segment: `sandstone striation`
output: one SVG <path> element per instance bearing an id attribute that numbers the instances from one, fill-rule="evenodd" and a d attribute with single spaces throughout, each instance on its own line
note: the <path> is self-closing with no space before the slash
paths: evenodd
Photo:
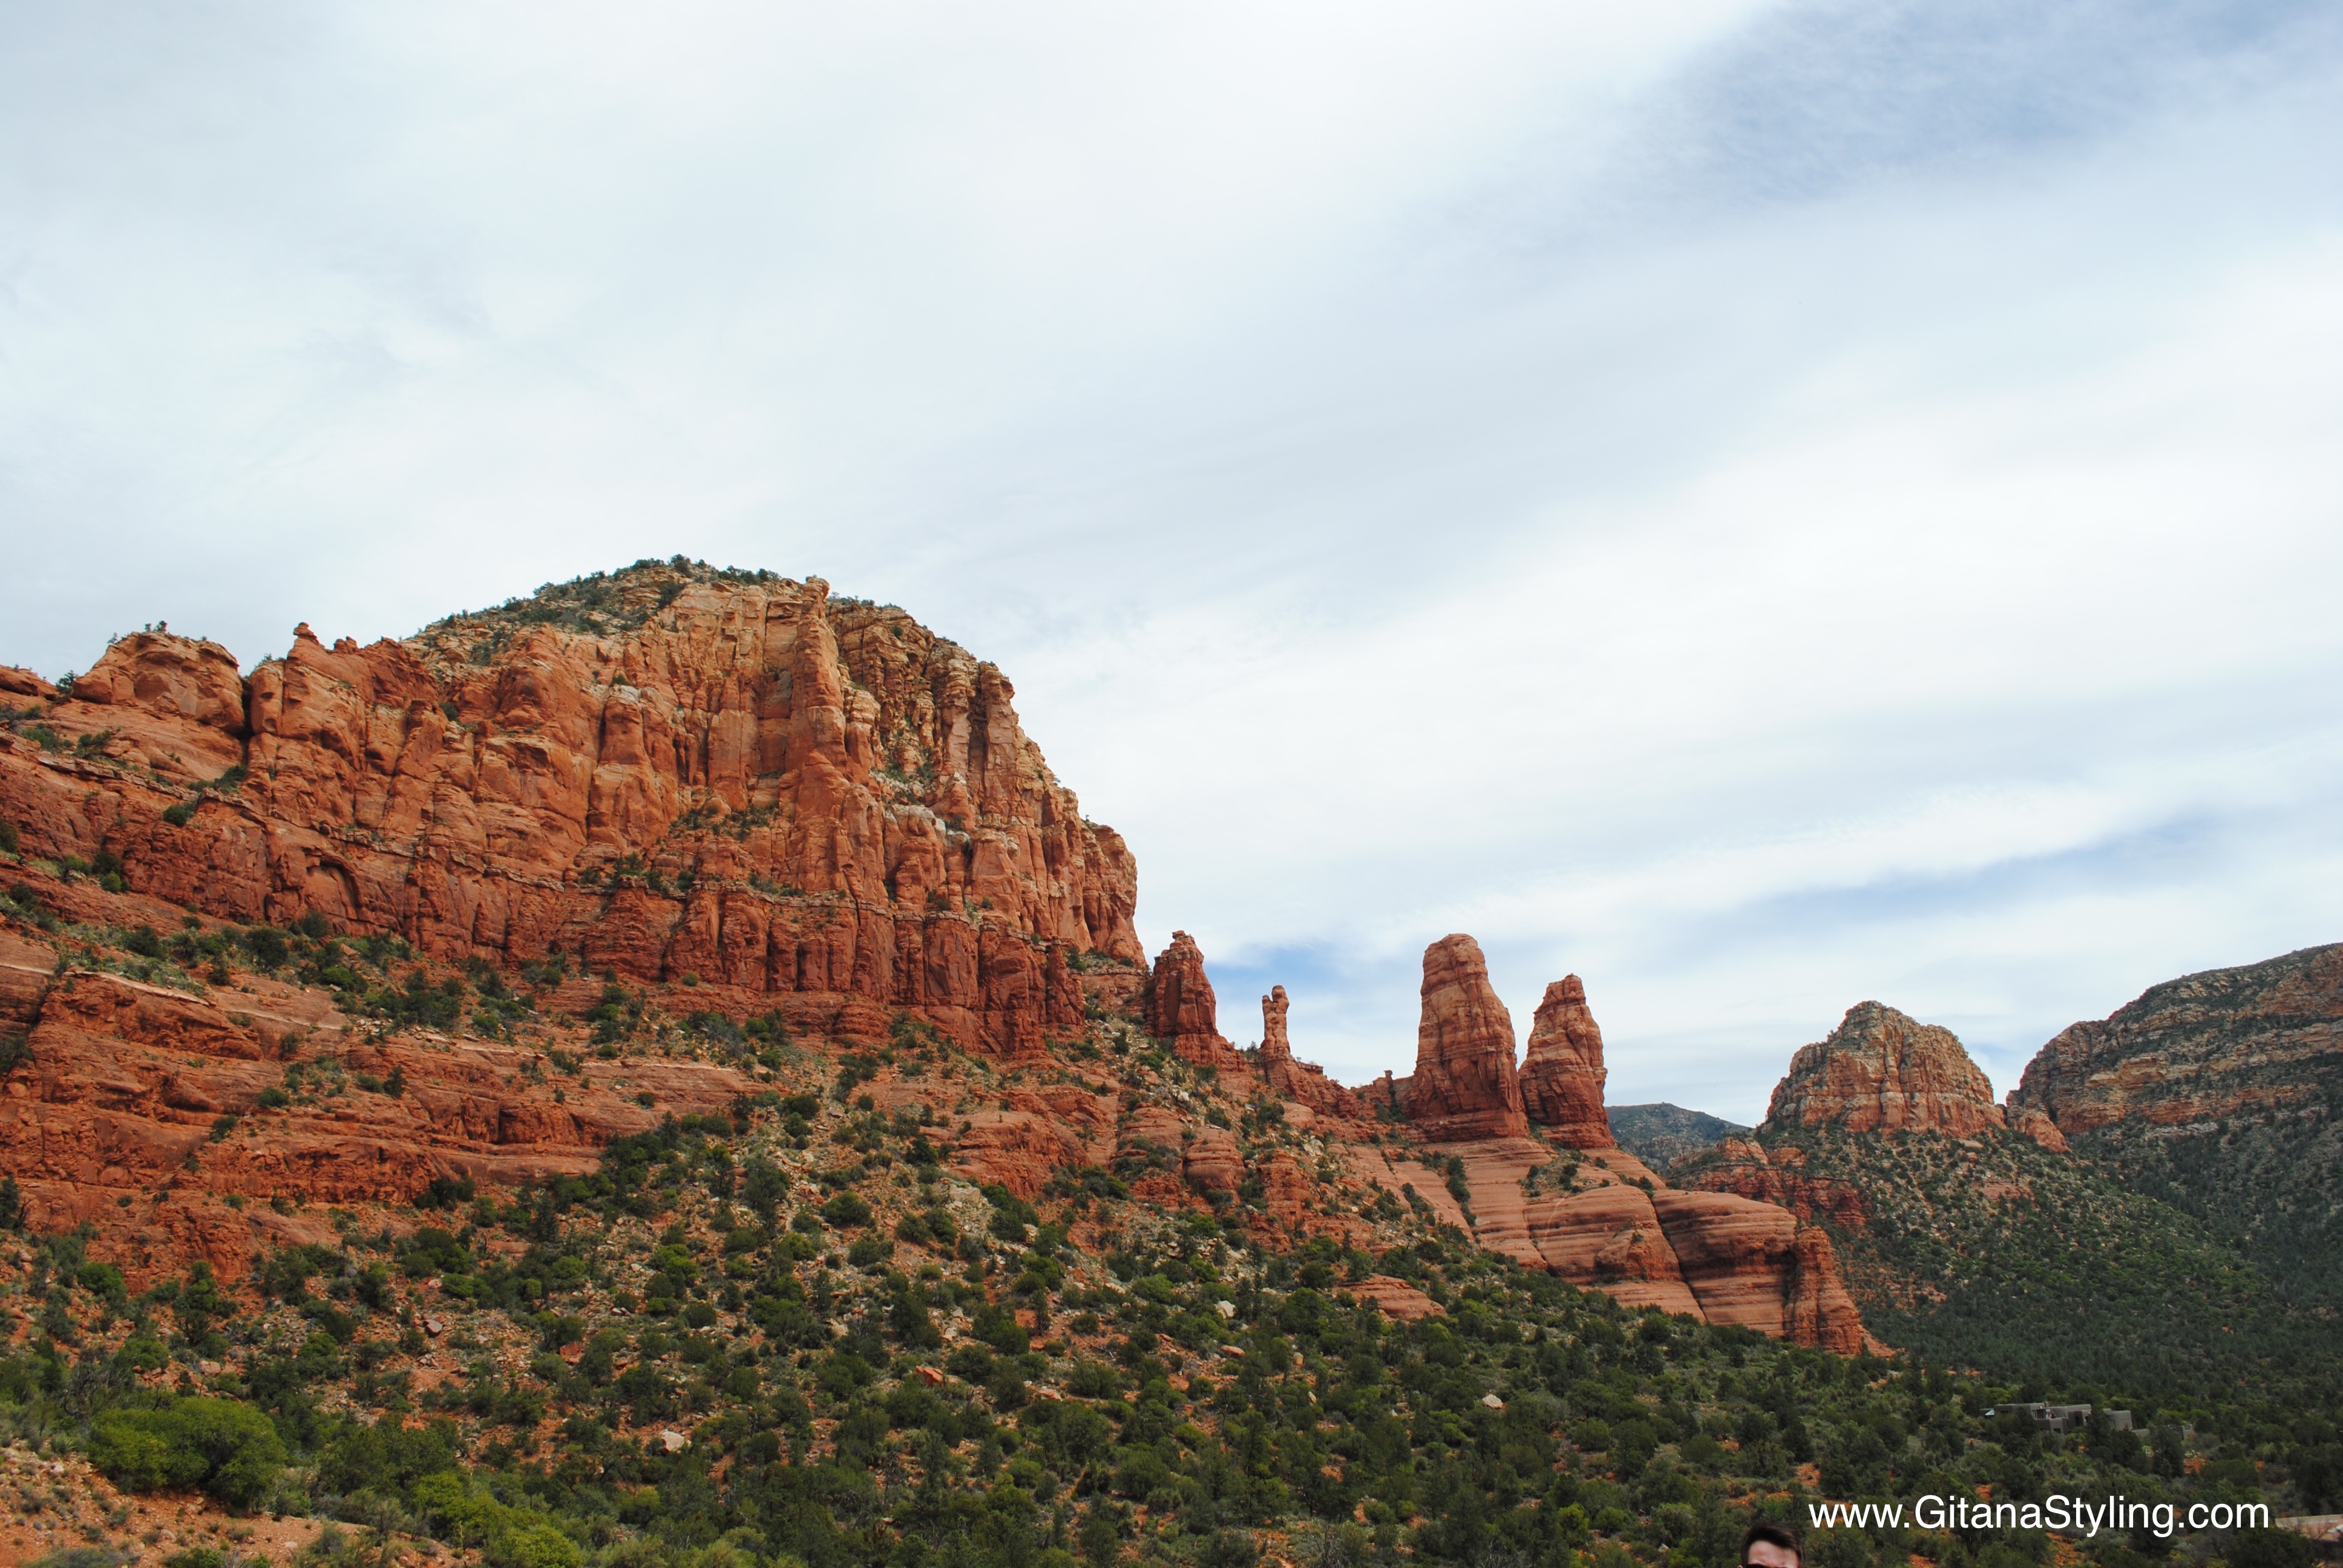
<path id="1" fill-rule="evenodd" d="M 1188 932 L 1175 930 L 1172 943 L 1155 959 L 1145 999 L 1148 1033 L 1170 1044 L 1182 1060 L 1222 1070 L 1242 1070 L 1243 1060 L 1218 1030 L 1215 996 L 1207 976 L 1201 949 Z"/>
<path id="2" fill-rule="evenodd" d="M 284 924 L 314 910 L 349 933 L 396 933 L 434 957 L 519 964 L 555 950 L 639 981 L 695 978 L 776 1000 L 794 1021 L 827 1033 L 873 1038 L 907 1009 L 972 1048 L 1029 1059 L 1081 1016 L 1068 953 L 1137 961 L 1134 862 L 1113 830 L 1088 822 L 1021 728 L 1007 678 L 892 608 L 832 599 L 822 581 L 649 565 L 549 589 L 502 610 L 450 618 L 404 641 L 325 643 L 303 625 L 288 651 L 240 681 L 226 649 L 158 631 L 121 638 L 43 720 L 75 749 L 54 755 L 16 736 L 0 754 L 0 814 L 22 828 L 30 855 L 118 858 L 129 887 L 216 917 Z"/>
<path id="3" fill-rule="evenodd" d="M 1935 1131 L 1961 1138 L 2005 1126 L 2004 1111 L 1994 1101 L 1989 1082 L 1950 1030 L 1923 1024 L 1875 1000 L 1851 1007 L 1838 1028 L 1825 1040 L 1800 1048 L 1773 1095 L 1765 1131 L 1829 1124 L 1850 1131 Z"/>
<path id="4" fill-rule="evenodd" d="M 1521 1095 L 1529 1121 L 1550 1130 L 1555 1140 L 1573 1148 L 1590 1149 L 1613 1147 L 1614 1140 L 1603 1101 L 1606 1080 L 1601 1031 L 1587 1004 L 1583 982 L 1574 973 L 1549 985 L 1535 1014 L 1519 1078 Z"/>
<path id="5" fill-rule="evenodd" d="M 1419 1135 L 1433 1142 L 1525 1136 L 1529 1131 L 1514 1062 L 1515 1039 L 1510 1015 L 1491 984 L 1483 950 L 1470 935 L 1451 934 L 1425 949 L 1416 1063 L 1405 1091 L 1405 1115 Z"/>
<path id="6" fill-rule="evenodd" d="M 1280 1097 L 1308 1108 L 1313 1114 L 1355 1120 L 1367 1114 L 1357 1096 L 1328 1077 L 1320 1067 L 1293 1058 L 1287 1029 L 1288 999 L 1282 984 L 1262 998 L 1263 1036 L 1254 1065 L 1262 1081 Z"/>

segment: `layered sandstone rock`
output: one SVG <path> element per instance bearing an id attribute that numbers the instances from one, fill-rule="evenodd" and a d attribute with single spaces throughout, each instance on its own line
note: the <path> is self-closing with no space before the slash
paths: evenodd
<path id="1" fill-rule="evenodd" d="M 1528 1126 L 1515 1070 L 1515 1039 L 1510 1015 L 1491 985 L 1483 951 L 1470 935 L 1451 934 L 1425 950 L 1416 1064 L 1405 1091 L 1405 1113 L 1410 1123 L 1428 1141 L 1455 1141 L 1527 1135 Z"/>
<path id="2" fill-rule="evenodd" d="M 131 887 L 216 916 L 283 924 L 314 910 L 344 931 L 397 933 L 435 957 L 522 962 L 555 950 L 639 980 L 698 979 L 770 999 L 803 1028 L 880 1036 L 896 1010 L 914 1010 L 967 1045 L 1025 1058 L 1081 1018 L 1065 955 L 1083 951 L 1137 961 L 1135 868 L 1119 836 L 1088 821 L 1021 729 L 1005 677 L 891 608 L 831 599 L 823 582 L 646 566 L 548 590 L 528 604 L 446 620 L 403 642 L 325 644 L 302 626 L 289 652 L 239 682 L 226 649 L 159 632 L 120 638 L 45 721 L 95 755 L 51 756 L 15 738 L 0 751 L 0 813 L 20 825 L 32 855 L 120 856 Z M 193 789 L 241 767 L 236 787 Z"/>
<path id="3" fill-rule="evenodd" d="M 350 1204 L 413 1202 L 436 1176 L 510 1187 L 590 1171 L 612 1138 L 655 1127 L 662 1115 L 721 1114 L 756 1081 L 730 1069 L 677 1061 L 588 1062 L 570 1079 L 548 1083 L 537 1050 L 428 1036 L 372 1040 L 336 1011 L 325 994 L 260 979 L 206 995 L 72 967 L 34 989 L 20 983 L 49 952 L 13 937 L 0 943 L 0 992 L 26 1020 L 27 1061 L 8 1074 L 0 1101 L 0 1171 L 19 1181 L 32 1226 L 65 1230 L 87 1219 L 116 1232 L 108 1250 L 133 1272 L 204 1256 L 227 1278 L 240 1276 L 271 1220 L 225 1207 L 223 1198 Z M 271 1106 L 262 1095 L 287 1085 L 287 1060 L 301 1060 L 304 1073 L 287 1104 Z"/>
<path id="4" fill-rule="evenodd" d="M 1262 999 L 1264 1031 L 1254 1066 L 1262 1080 L 1279 1097 L 1307 1107 L 1316 1115 L 1358 1120 L 1367 1114 L 1357 1096 L 1329 1078 L 1320 1067 L 1293 1058 L 1288 1032 L 1287 1018 L 1289 1003 L 1284 988 L 1281 984 Z"/>
<path id="5" fill-rule="evenodd" d="M 1191 1188 L 1209 1198 L 1224 1198 L 1234 1195 L 1244 1179 L 1244 1161 L 1233 1132 L 1209 1125 L 1194 1130 L 1183 1147 L 1181 1173 Z"/>
<path id="6" fill-rule="evenodd" d="M 1358 1298 L 1375 1306 L 1387 1316 L 1402 1322 L 1415 1322 L 1434 1315 L 1444 1315 L 1444 1310 L 1421 1290 L 1406 1282 L 1391 1276 L 1372 1275 L 1343 1287 Z"/>
<path id="7" fill-rule="evenodd" d="M 2009 1112 L 2020 1119 L 2046 1118 L 2067 1139 L 2125 1121 L 2170 1130 L 2230 1121 L 2259 1121 L 2331 1104 L 2343 1081 L 2343 944 L 2306 950 L 2253 965 L 2192 975 L 2155 986 L 2104 1020 L 2075 1023 L 2040 1049 L 2009 1097 Z"/>
<path id="8" fill-rule="evenodd" d="M 1557 1141 L 1580 1149 L 1609 1148 L 1614 1143 L 1603 1101 L 1606 1080 L 1601 1031 L 1587 1004 L 1583 981 L 1574 973 L 1549 984 L 1535 1014 L 1519 1078 L 1522 1100 L 1530 1122 L 1547 1128 Z"/>
<path id="9" fill-rule="evenodd" d="M 1751 1139 L 1727 1138 L 1689 1169 L 1672 1172 L 1680 1185 L 1705 1191 L 1734 1193 L 1747 1199 L 1779 1205 L 1805 1223 L 1826 1220 L 1846 1231 L 1862 1231 L 1869 1222 L 1862 1194 L 1847 1182 L 1808 1172 L 1805 1151 L 1788 1142 L 1770 1149 Z"/>
<path id="10" fill-rule="evenodd" d="M 2005 1126 L 2004 1111 L 1994 1101 L 1989 1082 L 1950 1030 L 1923 1024 L 1876 1001 L 1864 1001 L 1848 1010 L 1840 1026 L 1825 1040 L 1801 1048 L 1771 1098 L 1766 1131 L 1829 1124 L 1851 1131 L 1935 1131 L 1961 1138 Z"/>
<path id="11" fill-rule="evenodd" d="M 1171 1044 L 1175 1053 L 1184 1060 L 1222 1070 L 1242 1070 L 1245 1063 L 1231 1043 L 1219 1033 L 1215 996 L 1207 976 L 1200 947 L 1187 932 L 1175 930 L 1172 943 L 1155 959 L 1145 999 L 1148 1033 Z"/>

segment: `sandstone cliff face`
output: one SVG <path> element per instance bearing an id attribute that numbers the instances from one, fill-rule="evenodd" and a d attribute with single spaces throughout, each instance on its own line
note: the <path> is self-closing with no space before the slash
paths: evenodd
<path id="1" fill-rule="evenodd" d="M 899 1008 L 918 1011 L 968 1045 L 1023 1057 L 1081 1015 L 1064 955 L 1092 951 L 1136 961 L 1134 862 L 1112 829 L 1088 823 L 1021 729 L 1006 678 L 893 608 L 831 600 L 823 582 L 645 567 L 499 612 L 454 618 L 403 642 L 324 644 L 302 626 L 289 652 L 239 683 L 226 650 L 158 632 L 121 638 L 45 720 L 93 756 L 49 755 L 15 738 L 0 755 L 0 811 L 25 829 L 27 854 L 120 857 L 130 887 L 216 916 L 282 924 L 315 910 L 348 932 L 396 932 L 434 956 L 523 962 L 557 950 L 643 981 L 694 977 L 775 1000 L 809 1028 L 871 1037 Z M 240 766 L 240 788 L 191 791 Z M 161 817 L 174 804 L 193 812 L 178 826 Z"/>
<path id="2" fill-rule="evenodd" d="M 1155 960 L 1145 1000 L 1148 1033 L 1171 1044 L 1178 1056 L 1192 1063 L 1232 1070 L 1243 1070 L 1243 1060 L 1218 1030 L 1215 996 L 1207 977 L 1201 950 L 1188 932 L 1175 930 L 1172 943 Z"/>
<path id="3" fill-rule="evenodd" d="M 1515 1039 L 1510 1015 L 1490 983 L 1483 954 L 1472 936 L 1453 933 L 1430 945 L 1425 951 L 1416 1064 L 1405 1091 L 1405 1113 L 1411 1124 L 1426 1141 L 1443 1141 L 1525 1136 L 1529 1131 L 1514 1062 Z"/>
<path id="4" fill-rule="evenodd" d="M 2257 964 L 2193 975 L 2156 986 L 2103 1020 L 2075 1023 L 2041 1049 L 2009 1097 L 2010 1114 L 2046 1116 L 2068 1138 L 2127 1120 L 2170 1129 L 2238 1118 L 2252 1120 L 2326 1102 L 2343 1070 L 2343 944 L 2310 949 Z"/>
<path id="5" fill-rule="evenodd" d="M 1440 1221 L 1470 1230 L 1481 1245 L 1584 1288 L 1599 1289 L 1629 1307 L 1654 1307 L 1705 1321 L 1741 1323 L 1775 1336 L 1849 1354 L 1864 1349 L 1865 1331 L 1841 1279 L 1828 1237 L 1774 1203 L 1719 1193 L 1672 1190 L 1632 1155 L 1615 1148 L 1591 1151 L 1565 1187 L 1548 1186 L 1538 1173 L 1551 1171 L 1555 1151 L 1540 1139 L 1503 1138 L 1443 1145 L 1434 1155 L 1459 1161 L 1470 1198 L 1459 1205 L 1432 1166 L 1387 1150 L 1354 1150 L 1351 1164 L 1360 1177 L 1397 1193 L 1411 1191 Z"/>
<path id="6" fill-rule="evenodd" d="M 1518 1078 L 1528 1121 L 1551 1130 L 1556 1141 L 1581 1149 L 1610 1148 L 1614 1143 L 1603 1100 L 1606 1080 L 1601 1031 L 1588 1006 L 1582 980 L 1574 973 L 1549 985 L 1537 1010 Z"/>
<path id="7" fill-rule="evenodd" d="M 1284 988 L 1281 984 L 1262 999 L 1264 1031 L 1254 1067 L 1263 1081 L 1281 1099 L 1307 1107 L 1314 1115 L 1357 1120 L 1365 1116 L 1365 1110 L 1355 1094 L 1331 1080 L 1320 1067 L 1293 1058 L 1286 1022 L 1289 1004 Z"/>
<path id="8" fill-rule="evenodd" d="M 1767 1130 L 1828 1124 L 1852 1131 L 1932 1131 L 1961 1138 L 2006 1124 L 2003 1111 L 1993 1100 L 1990 1085 L 1950 1030 L 1920 1023 L 1874 1000 L 1850 1008 L 1839 1028 L 1823 1041 L 1799 1049 L 1770 1101 Z"/>

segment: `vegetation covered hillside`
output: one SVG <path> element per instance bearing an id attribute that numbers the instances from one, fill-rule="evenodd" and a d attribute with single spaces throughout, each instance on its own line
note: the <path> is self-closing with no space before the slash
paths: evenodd
<path id="1" fill-rule="evenodd" d="M 2329 1402 L 2343 1385 L 2343 1346 L 2331 1316 L 2292 1302 L 2237 1239 L 2201 1216 L 2132 1190 L 2119 1171 L 1999 1131 L 1961 1140 L 1935 1133 L 1867 1134 L 1819 1126 L 1762 1135 L 1768 1151 L 1792 1151 L 1804 1185 L 1860 1193 L 1860 1219 L 1850 1220 L 1845 1206 L 1818 1206 L 1815 1217 L 1829 1225 L 1867 1326 L 1885 1340 L 1920 1355 L 2048 1390 L 2077 1379 L 2169 1399 Z M 1671 1175 L 1693 1184 L 1730 1175 L 1736 1158 L 1730 1150 L 1681 1164 Z"/>
<path id="2" fill-rule="evenodd" d="M 1081 1072 L 1110 1076 L 1132 1101 L 1182 1103 L 1264 1143 L 1314 1152 L 1272 1102 L 1240 1102 L 1111 1015 L 1018 1074 L 951 1050 L 908 1020 L 886 1050 L 843 1054 L 625 987 L 589 1020 L 532 1008 L 519 986 L 337 948 L 335 937 L 246 931 L 186 960 L 140 956 L 140 933 L 62 924 L 15 903 L 17 930 L 163 982 L 209 961 L 247 985 L 265 969 L 340 986 L 372 1030 L 440 1050 L 438 1029 L 570 1041 L 580 1057 L 752 1060 L 765 1086 L 719 1115 L 672 1116 L 608 1145 L 592 1170 L 496 1193 L 440 1181 L 419 1206 L 277 1204 L 327 1239 L 266 1249 L 239 1282 L 201 1262 L 139 1279 L 90 1255 L 98 1227 L 19 1236 L 5 1249 L 10 1345 L 0 1365 L 0 1426 L 23 1450 L 79 1453 L 130 1497 L 190 1499 L 249 1515 L 324 1517 L 303 1568 L 439 1554 L 509 1568 L 1071 1567 L 1074 1563 L 1534 1563 L 1558 1568 L 1725 1568 L 1753 1515 L 1803 1522 L 1806 1501 L 1968 1490 L 2268 1500 L 2281 1513 L 2335 1505 L 2338 1466 L 2329 1409 L 2127 1376 L 2120 1360 L 2070 1364 L 2027 1389 L 1948 1369 L 1937 1356 L 1848 1360 L 1618 1305 L 1492 1257 L 1383 1194 L 1325 1192 L 1339 1236 L 1273 1222 L 1257 1189 L 1212 1207 L 1179 1190 L 1143 1149 L 1109 1166 L 1059 1170 L 1034 1201 L 969 1181 L 938 1157 L 942 1128 L 880 1108 L 906 1077 L 949 1079 L 967 1101 Z M 1812 1554 L 1825 1568 L 1919 1556 L 1951 1568 L 2073 1560 L 2039 1531 L 1831 1532 Z M 119 1508 L 76 1513 L 76 1565 L 137 1558 L 216 1568 L 141 1514 Z M 2147 1431 L 2046 1439 L 1986 1410 L 2021 1392 L 2133 1407 Z M 380 1092 L 308 1061 L 269 1115 Z M 2183 1544 L 2241 1565 L 2292 1561 L 2293 1537 L 2203 1537 Z M 2125 1568 L 2166 1543 L 2130 1536 L 2086 1543 L 2095 1561 Z"/>

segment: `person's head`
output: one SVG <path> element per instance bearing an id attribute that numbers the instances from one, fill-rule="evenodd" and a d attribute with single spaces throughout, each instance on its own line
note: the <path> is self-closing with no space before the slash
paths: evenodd
<path id="1" fill-rule="evenodd" d="M 1744 1568 L 1800 1568 L 1801 1549 L 1797 1536 L 1785 1526 L 1761 1522 L 1752 1525 L 1745 1533 L 1740 1557 Z"/>

